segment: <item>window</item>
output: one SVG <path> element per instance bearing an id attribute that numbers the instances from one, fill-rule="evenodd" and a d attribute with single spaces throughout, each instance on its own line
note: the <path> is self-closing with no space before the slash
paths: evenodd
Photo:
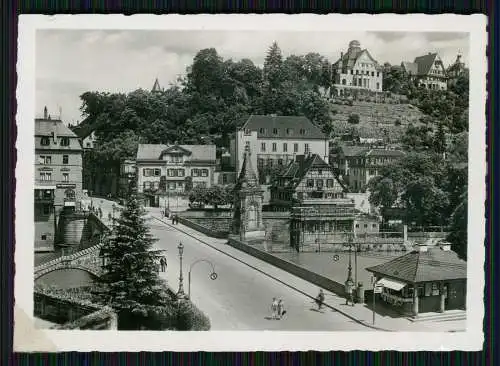
<path id="1" fill-rule="evenodd" d="M 251 151 L 250 150 L 250 141 L 246 141 L 245 144 L 245 150 Z"/>
<path id="2" fill-rule="evenodd" d="M 198 169 L 193 169 L 191 172 L 193 177 L 198 177 L 200 173 Z"/>
<path id="3" fill-rule="evenodd" d="M 259 131 L 260 134 L 265 134 L 265 129 L 264 128 L 260 128 Z"/>
<path id="4" fill-rule="evenodd" d="M 318 175 L 322 175 L 322 171 L 320 168 L 318 171 Z"/>
<path id="5" fill-rule="evenodd" d="M 91 143 L 89 142 L 87 142 L 86 145 L 87 148 L 90 148 L 91 147 Z"/>
<path id="6" fill-rule="evenodd" d="M 276 143 L 272 143 L 272 152 L 276 152 L 277 148 L 277 144 Z"/>
<path id="7" fill-rule="evenodd" d="M 364 228 L 367 228 L 368 226 L 368 224 L 364 224 Z"/>
<path id="8" fill-rule="evenodd" d="M 51 206 L 48 204 L 44 204 L 42 208 L 42 211 L 43 215 L 49 215 L 51 212 Z"/>
<path id="9" fill-rule="evenodd" d="M 307 187 L 312 188 L 314 187 L 314 180 L 312 179 L 308 179 L 307 182 Z"/>
<path id="10" fill-rule="evenodd" d="M 69 137 L 62 137 L 61 140 L 61 146 L 69 146 Z"/>
<path id="11" fill-rule="evenodd" d="M 353 70 L 351 68 L 350 73 L 352 76 L 353 74 Z"/>
<path id="12" fill-rule="evenodd" d="M 358 228 L 359 228 L 359 224 L 356 224 L 355 227 Z"/>
<path id="13" fill-rule="evenodd" d="M 157 181 L 153 183 L 153 188 L 156 190 L 160 189 L 159 188 L 159 182 Z"/>
<path id="14" fill-rule="evenodd" d="M 317 189 L 318 188 L 323 188 L 323 183 L 324 183 L 322 179 L 318 179 L 316 182 Z"/>
<path id="15" fill-rule="evenodd" d="M 64 173 L 62 174 L 63 178 L 64 183 L 65 182 L 69 182 L 69 175 L 68 173 Z"/>
<path id="16" fill-rule="evenodd" d="M 50 142 L 49 137 L 43 136 L 45 137 L 42 137 L 40 143 L 42 144 L 40 145 L 46 146 L 50 144 Z"/>
<path id="17" fill-rule="evenodd" d="M 376 88 L 379 89 L 380 89 L 380 83 L 376 83 Z"/>
<path id="18" fill-rule="evenodd" d="M 305 135 L 306 134 L 306 130 L 304 129 L 300 129 L 299 131 L 300 135 Z"/>
<path id="19" fill-rule="evenodd" d="M 249 129 L 245 129 L 245 133 L 244 131 L 245 135 L 251 135 L 251 130 Z"/>
<path id="20" fill-rule="evenodd" d="M 309 145 L 310 144 L 306 143 L 304 145 L 304 151 L 306 155 L 309 154 L 310 150 L 309 149 Z"/>
<path id="21" fill-rule="evenodd" d="M 378 226 L 376 224 L 372 224 L 372 228 L 374 229 Z"/>
<path id="22" fill-rule="evenodd" d="M 286 131 L 287 135 L 289 135 L 293 134 L 293 129 L 289 128 L 287 128 Z"/>
<path id="23" fill-rule="evenodd" d="M 287 143 L 283 143 L 283 152 L 287 152 Z"/>
<path id="24" fill-rule="evenodd" d="M 48 165 L 52 164 L 51 163 L 51 156 L 47 156 L 41 155 L 39 158 L 39 164 Z"/>
<path id="25" fill-rule="evenodd" d="M 294 152 L 298 152 L 299 148 L 299 147 L 298 143 L 294 143 Z"/>
<path id="26" fill-rule="evenodd" d="M 154 171 L 154 176 L 160 176 L 161 174 L 161 169 L 157 168 L 155 168 Z"/>
<path id="27" fill-rule="evenodd" d="M 281 159 L 278 159 L 278 165 L 281 166 L 283 165 L 283 159 L 279 158 Z"/>
<path id="28" fill-rule="evenodd" d="M 167 174 L 169 177 L 173 177 L 174 175 L 174 169 L 169 169 L 167 170 Z"/>
<path id="29" fill-rule="evenodd" d="M 257 160 L 257 164 L 258 168 L 262 168 L 264 165 L 264 159 L 260 158 Z"/>
<path id="30" fill-rule="evenodd" d="M 201 169 L 201 176 L 203 177 L 207 177 L 208 175 L 208 169 Z"/>
<path id="31" fill-rule="evenodd" d="M 46 234 L 42 234 L 41 236 L 41 240 L 43 241 L 47 240 L 47 235 Z"/>
<path id="32" fill-rule="evenodd" d="M 377 72 L 377 77 L 379 77 L 380 76 L 380 72 Z"/>
<path id="33" fill-rule="evenodd" d="M 272 159 L 268 159 L 267 161 L 267 165 L 270 167 L 274 166 L 273 165 L 273 160 Z"/>
<path id="34" fill-rule="evenodd" d="M 273 128 L 273 135 L 277 135 L 278 133 L 278 129 L 277 128 Z"/>
<path id="35" fill-rule="evenodd" d="M 372 71 L 371 74 L 372 78 L 375 74 L 374 71 Z"/>
<path id="36" fill-rule="evenodd" d="M 222 184 L 227 184 L 228 178 L 226 174 L 223 174 L 222 177 Z"/>
<path id="37" fill-rule="evenodd" d="M 72 189 L 66 189 L 65 192 L 65 198 L 69 200 L 74 200 L 76 197 L 75 191 Z"/>
<path id="38" fill-rule="evenodd" d="M 152 174 L 152 169 L 146 168 L 144 168 L 143 171 L 143 176 L 151 176 Z"/>
<path id="39" fill-rule="evenodd" d="M 68 164 L 69 162 L 69 156 L 67 155 L 63 155 L 63 164 Z"/>
<path id="40" fill-rule="evenodd" d="M 178 169 L 178 175 L 179 177 L 183 177 L 185 176 L 185 172 L 184 169 Z"/>
<path id="41" fill-rule="evenodd" d="M 148 190 L 150 186 L 150 182 L 144 182 L 143 184 L 143 188 L 144 190 Z"/>
<path id="42" fill-rule="evenodd" d="M 327 179 L 326 184 L 328 188 L 332 188 L 333 186 L 333 179 Z"/>
<path id="43" fill-rule="evenodd" d="M 175 190 L 176 188 L 176 183 L 174 182 L 170 182 L 169 185 L 169 189 L 171 190 Z"/>
<path id="44" fill-rule="evenodd" d="M 267 143 L 263 142 L 261 144 L 261 152 L 265 152 L 266 150 L 266 144 Z"/>
<path id="45" fill-rule="evenodd" d="M 358 75 L 359 74 L 359 70 L 356 70 L 356 75 Z"/>
<path id="46" fill-rule="evenodd" d="M 40 180 L 43 181 L 51 181 L 52 179 L 52 174 L 48 172 L 41 172 L 40 175 Z"/>

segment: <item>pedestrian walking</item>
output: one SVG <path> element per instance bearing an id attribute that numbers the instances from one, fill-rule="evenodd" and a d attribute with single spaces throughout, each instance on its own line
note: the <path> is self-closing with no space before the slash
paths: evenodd
<path id="1" fill-rule="evenodd" d="M 282 299 L 281 298 L 278 302 L 277 309 L 278 315 L 278 319 L 282 319 L 286 312 L 284 305 L 284 303 Z"/>
<path id="2" fill-rule="evenodd" d="M 322 289 L 320 289 L 320 291 L 316 298 L 316 303 L 318 307 L 318 310 L 321 310 L 322 307 L 325 299 L 325 296 Z"/>
<path id="3" fill-rule="evenodd" d="M 164 256 L 160 258 L 160 260 L 161 272 L 165 272 L 167 267 L 167 264 L 166 259 Z"/>
<path id="4" fill-rule="evenodd" d="M 101 207 L 98 208 L 99 218 L 102 219 L 102 215 L 103 215 Z"/>
<path id="5" fill-rule="evenodd" d="M 278 303 L 275 297 L 274 296 L 272 302 L 271 307 L 272 315 L 272 319 L 277 319 Z"/>
<path id="6" fill-rule="evenodd" d="M 171 215 L 172 226 L 173 225 L 175 225 L 175 215 Z"/>

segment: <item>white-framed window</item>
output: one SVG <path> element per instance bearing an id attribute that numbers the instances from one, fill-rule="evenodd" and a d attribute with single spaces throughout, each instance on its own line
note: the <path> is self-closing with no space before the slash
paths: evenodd
<path id="1" fill-rule="evenodd" d="M 272 143 L 272 152 L 276 152 L 277 150 L 277 144 L 276 143 Z"/>
<path id="2" fill-rule="evenodd" d="M 199 169 L 192 169 L 191 174 L 194 177 L 199 177 L 200 173 Z"/>
<path id="3" fill-rule="evenodd" d="M 263 142 L 261 144 L 261 152 L 265 152 L 266 150 L 266 144 L 267 143 Z"/>
<path id="4" fill-rule="evenodd" d="M 143 176 L 152 176 L 153 174 L 153 169 L 148 168 L 144 168 L 143 171 Z"/>
<path id="5" fill-rule="evenodd" d="M 273 128 L 273 135 L 277 135 L 278 133 L 278 129 L 277 128 Z"/>
<path id="6" fill-rule="evenodd" d="M 259 131 L 260 134 L 265 134 L 265 128 L 260 128 Z"/>
<path id="7" fill-rule="evenodd" d="M 287 144 L 288 143 L 283 143 L 283 152 L 287 152 L 287 146 L 288 148 Z"/>
<path id="8" fill-rule="evenodd" d="M 299 151 L 299 144 L 298 143 L 294 143 L 294 151 L 295 153 Z"/>
<path id="9" fill-rule="evenodd" d="M 251 130 L 249 129 L 245 129 L 244 133 L 246 134 L 244 135 L 251 135 Z"/>
<path id="10" fill-rule="evenodd" d="M 333 186 L 333 179 L 327 179 L 327 182 L 326 183 L 328 188 L 332 188 Z"/>
<path id="11" fill-rule="evenodd" d="M 319 188 L 322 188 L 324 183 L 322 179 L 318 179 L 316 182 L 316 186 Z"/>
<path id="12" fill-rule="evenodd" d="M 61 146 L 69 146 L 70 142 L 70 141 L 69 137 L 62 137 L 60 142 Z"/>
<path id="13" fill-rule="evenodd" d="M 63 182 L 69 182 L 69 175 L 68 173 L 64 173 L 62 174 L 63 180 Z"/>
<path id="14" fill-rule="evenodd" d="M 63 155 L 63 164 L 69 164 L 69 155 Z"/>
<path id="15" fill-rule="evenodd" d="M 43 181 L 51 181 L 52 179 L 52 173 L 48 172 L 41 172 L 40 175 L 40 180 Z"/>
<path id="16" fill-rule="evenodd" d="M 48 146 L 50 144 L 50 140 L 49 137 L 45 136 L 41 138 L 40 144 L 44 146 Z"/>
<path id="17" fill-rule="evenodd" d="M 184 169 L 178 169 L 178 175 L 179 177 L 183 177 L 185 176 L 185 172 Z"/>
<path id="18" fill-rule="evenodd" d="M 310 152 L 309 148 L 309 144 L 307 143 L 305 143 L 304 146 L 304 152 L 306 155 Z"/>
<path id="19" fill-rule="evenodd" d="M 208 169 L 201 169 L 201 176 L 203 177 L 207 177 L 208 175 Z"/>
<path id="20" fill-rule="evenodd" d="M 40 155 L 39 158 L 39 164 L 48 165 L 50 165 L 52 161 L 51 158 L 51 156 L 45 155 Z"/>
<path id="21" fill-rule="evenodd" d="M 157 168 L 155 168 L 154 171 L 154 176 L 160 176 L 161 174 L 161 169 Z"/>

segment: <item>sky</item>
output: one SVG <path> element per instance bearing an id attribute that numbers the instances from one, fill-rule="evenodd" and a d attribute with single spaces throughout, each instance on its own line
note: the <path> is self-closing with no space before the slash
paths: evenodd
<path id="1" fill-rule="evenodd" d="M 214 47 L 223 58 L 236 60 L 247 58 L 262 66 L 268 48 L 274 40 L 278 43 L 285 57 L 291 54 L 301 55 L 316 51 L 327 58 L 334 63 L 347 48 L 351 40 L 358 40 L 380 64 L 387 62 L 398 65 L 403 61 L 412 61 L 416 57 L 431 52 L 438 52 L 446 66 L 454 62 L 458 51 L 462 53 L 464 62 L 468 65 L 469 51 L 468 33 L 436 32 L 335 32 L 241 31 L 116 30 L 38 30 L 36 36 L 36 116 L 41 116 L 45 105 L 51 115 L 61 115 L 63 122 L 73 124 L 83 119 L 80 111 L 81 101 L 79 96 L 86 91 L 129 92 L 140 88 L 150 90 L 156 77 L 163 88 L 175 82 L 179 75 L 184 75 L 187 66 L 191 65 L 194 56 L 201 49 Z"/>

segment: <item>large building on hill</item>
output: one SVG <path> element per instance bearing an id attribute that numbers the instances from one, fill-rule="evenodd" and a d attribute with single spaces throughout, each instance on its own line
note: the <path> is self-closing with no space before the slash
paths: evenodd
<path id="1" fill-rule="evenodd" d="M 53 250 L 57 240 L 58 230 L 61 214 L 66 211 L 75 211 L 82 197 L 82 147 L 77 135 L 70 130 L 61 120 L 50 116 L 44 108 L 44 117 L 35 119 L 35 185 L 34 189 L 35 231 L 35 251 Z"/>
<path id="2" fill-rule="evenodd" d="M 444 65 L 440 57 L 437 53 L 428 53 L 427 55 L 416 57 L 413 62 L 402 62 L 401 67 L 402 65 L 403 70 L 409 77 L 417 82 L 418 86 L 433 90 L 447 90 L 447 83 L 448 79 Z"/>
<path id="3" fill-rule="evenodd" d="M 361 90 L 376 92 L 382 92 L 383 80 L 383 69 L 371 55 L 367 49 L 362 49 L 359 41 L 354 40 L 349 43 L 348 51 L 344 54 L 342 51 L 340 59 L 335 62 L 332 67 L 335 89 L 338 96 L 349 95 L 352 91 Z"/>
<path id="4" fill-rule="evenodd" d="M 236 135 L 231 142 L 231 165 L 235 167 L 237 172 L 241 171 L 245 149 L 247 145 L 251 152 L 252 166 L 257 167 L 260 182 L 266 182 L 263 172 L 270 171 L 275 167 L 285 167 L 299 155 L 317 154 L 328 162 L 329 144 L 327 136 L 307 118 L 302 116 L 251 115 L 244 125 L 236 131 Z"/>
<path id="5" fill-rule="evenodd" d="M 363 191 L 370 180 L 374 177 L 379 175 L 381 168 L 403 157 L 404 153 L 398 150 L 380 149 L 374 149 L 358 146 L 344 146 L 338 156 L 338 165 L 339 173 L 342 177 L 344 182 L 348 185 L 350 192 L 359 192 Z"/>
<path id="6" fill-rule="evenodd" d="M 156 144 L 139 144 L 136 158 L 137 190 L 147 198 L 146 202 L 152 206 L 159 206 L 159 197 L 163 195 L 182 193 L 196 186 L 209 187 L 214 184 L 214 176 L 216 164 L 216 145 L 180 145 L 176 144 L 172 145 Z"/>

